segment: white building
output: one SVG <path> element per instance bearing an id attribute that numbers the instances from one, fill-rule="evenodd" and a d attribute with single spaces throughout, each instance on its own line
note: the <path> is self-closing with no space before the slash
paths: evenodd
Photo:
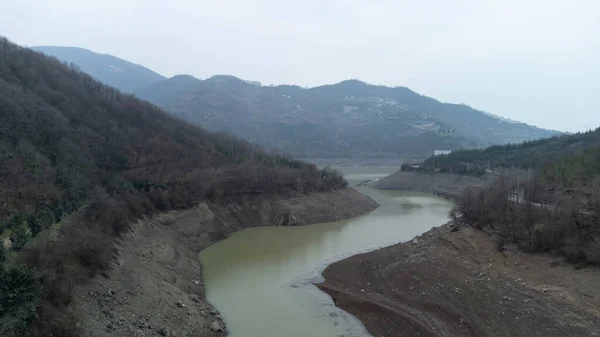
<path id="1" fill-rule="evenodd" d="M 433 153 L 434 156 L 441 155 L 447 155 L 453 152 L 451 151 L 453 150 L 434 150 Z"/>

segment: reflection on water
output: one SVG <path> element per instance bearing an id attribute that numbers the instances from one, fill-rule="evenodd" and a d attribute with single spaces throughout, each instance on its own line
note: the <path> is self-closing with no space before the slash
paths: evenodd
<path id="1" fill-rule="evenodd" d="M 326 264 L 346 256 L 407 240 L 446 221 L 451 204 L 444 200 L 422 194 L 391 191 L 381 191 L 361 186 L 359 190 L 377 200 L 381 205 L 377 210 L 357 218 L 331 223 L 300 227 L 267 227 L 246 229 L 204 250 L 200 254 L 209 301 L 220 310 L 228 325 L 231 337 L 297 336 L 334 337 L 339 335 L 358 336 L 366 334 L 362 325 L 351 316 L 334 307 L 330 298 L 312 285 Z M 363 168 L 354 172 L 345 172 L 350 183 L 380 177 L 395 170 L 390 168 L 383 169 Z"/>

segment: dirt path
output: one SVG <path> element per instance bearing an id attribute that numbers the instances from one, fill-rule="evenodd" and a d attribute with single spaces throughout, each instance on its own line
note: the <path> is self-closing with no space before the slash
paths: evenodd
<path id="1" fill-rule="evenodd" d="M 513 247 L 506 247 L 502 252 L 498 250 L 495 237 L 474 229 L 465 227 L 457 230 L 449 224 L 424 234 L 413 241 L 345 259 L 329 266 L 323 274 L 326 281 L 318 286 L 333 297 L 336 305 L 358 317 L 374 336 L 507 336 L 600 336 L 600 270 L 592 268 L 578 270 L 548 255 L 525 254 Z"/>

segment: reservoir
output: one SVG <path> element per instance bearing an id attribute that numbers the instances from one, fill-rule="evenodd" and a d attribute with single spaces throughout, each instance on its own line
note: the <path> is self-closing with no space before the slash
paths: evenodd
<path id="1" fill-rule="evenodd" d="M 361 323 L 350 315 L 335 307 L 330 297 L 316 288 L 313 283 L 321 281 L 320 274 L 327 265 L 342 258 L 409 240 L 433 227 L 447 223 L 452 203 L 443 199 L 420 193 L 376 190 L 367 186 L 358 186 L 358 190 L 374 199 L 380 204 L 379 208 L 367 214 L 354 218 L 335 222 L 296 227 L 265 227 L 245 229 L 203 250 L 200 254 L 208 300 L 219 310 L 226 323 L 231 337 L 338 337 L 369 336 Z M 351 187 L 363 181 L 383 177 L 398 169 L 394 167 L 341 167 Z"/>

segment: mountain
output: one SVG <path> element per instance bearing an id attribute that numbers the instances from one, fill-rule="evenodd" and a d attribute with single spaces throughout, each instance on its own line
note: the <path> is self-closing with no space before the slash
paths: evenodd
<path id="1" fill-rule="evenodd" d="M 53 56 L 64 62 L 76 64 L 81 70 L 107 85 L 114 87 L 124 92 L 133 92 L 156 83 L 165 79 L 162 75 L 140 65 L 129 62 L 111 55 L 96 53 L 86 49 L 74 47 L 50 46 L 39 46 L 30 48 L 50 56 Z"/>
<path id="2" fill-rule="evenodd" d="M 556 132 L 542 129 L 525 124 L 502 119 L 463 105 L 442 103 L 434 99 L 420 95 L 404 87 L 390 87 L 370 85 L 357 80 L 350 80 L 335 84 L 306 89 L 291 85 L 269 86 L 253 85 L 232 76 L 216 76 L 202 80 L 184 74 L 157 83 L 134 93 L 139 97 L 154 103 L 175 115 L 211 130 L 226 131 L 267 147 L 281 150 L 297 157 L 311 158 L 426 157 L 435 149 L 451 149 L 470 148 L 530 140 L 553 136 Z"/>
<path id="3" fill-rule="evenodd" d="M 292 85 L 262 86 L 260 82 L 242 80 L 233 76 L 216 76 L 203 80 L 187 75 L 181 75 L 166 79 L 148 69 L 111 56 L 94 53 L 84 49 L 65 47 L 34 47 L 33 49 L 52 55 L 63 61 L 74 63 L 86 72 L 102 82 L 156 104 L 172 114 L 212 131 L 225 131 L 270 149 L 276 149 L 300 158 L 426 158 L 434 149 L 451 150 L 482 147 L 499 144 L 514 143 L 557 135 L 558 132 L 546 130 L 479 111 L 462 104 L 447 104 L 416 93 L 407 88 L 376 86 L 353 80 L 307 89 Z"/>
<path id="4" fill-rule="evenodd" d="M 0 36 L 0 239 L 0 336 L 78 336 L 69 304 L 76 285 L 111 267 L 115 238 L 127 231 L 134 221 L 157 212 L 193 207 L 200 201 L 218 203 L 224 200 L 256 199 L 258 195 L 298 195 L 318 191 L 331 191 L 343 188 L 347 185 L 340 173 L 330 169 L 319 170 L 315 165 L 268 154 L 247 142 L 222 134 L 211 133 L 172 116 L 155 106 L 99 82 L 80 70 L 37 52 L 14 44 Z M 4 240 L 10 236 L 11 254 L 6 254 Z"/>

